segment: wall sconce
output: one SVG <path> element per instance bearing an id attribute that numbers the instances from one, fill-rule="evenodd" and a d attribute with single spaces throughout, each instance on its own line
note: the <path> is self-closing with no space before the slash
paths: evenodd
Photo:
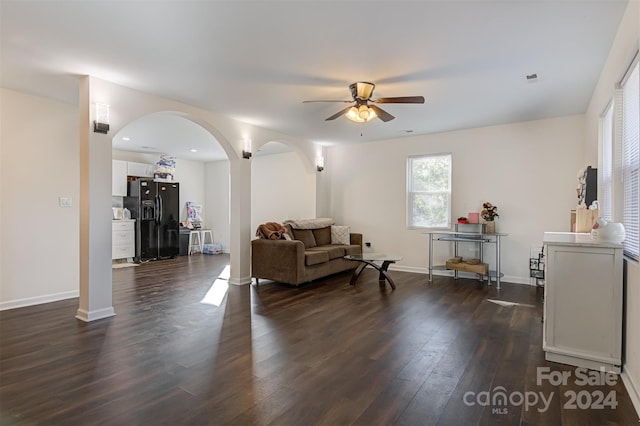
<path id="1" fill-rule="evenodd" d="M 96 103 L 96 120 L 94 120 L 94 132 L 98 133 L 107 134 L 110 128 L 109 121 L 109 105 L 105 104 Z"/>
<path id="2" fill-rule="evenodd" d="M 324 169 L 324 157 L 322 156 L 318 156 L 316 159 L 316 168 L 318 172 L 322 172 Z"/>
<path id="3" fill-rule="evenodd" d="M 245 159 L 249 159 L 252 157 L 251 146 L 251 140 L 249 139 L 245 139 L 244 142 L 244 147 L 242 151 L 242 157 Z"/>

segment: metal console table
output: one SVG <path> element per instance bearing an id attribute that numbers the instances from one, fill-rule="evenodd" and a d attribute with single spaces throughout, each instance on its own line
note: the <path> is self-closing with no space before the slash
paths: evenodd
<path id="1" fill-rule="evenodd" d="M 501 273 L 500 257 L 500 238 L 509 235 L 505 233 L 497 233 L 491 234 L 455 231 L 430 231 L 424 233 L 429 236 L 429 282 L 433 281 L 433 270 L 447 270 L 446 266 L 433 266 L 433 253 L 434 241 L 454 242 L 454 250 L 456 257 L 458 254 L 458 243 L 462 242 L 469 243 L 477 243 L 479 247 L 480 262 L 483 262 L 484 243 L 495 244 L 496 267 L 494 271 L 489 268 L 487 275 L 483 275 L 482 279 L 487 278 L 490 285 L 493 277 L 496 283 L 496 290 L 501 288 L 501 278 L 504 274 Z M 458 271 L 454 269 L 454 278 L 458 279 Z"/>

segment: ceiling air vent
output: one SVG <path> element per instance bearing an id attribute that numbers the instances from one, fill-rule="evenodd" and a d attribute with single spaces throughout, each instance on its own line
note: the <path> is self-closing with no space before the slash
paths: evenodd
<path id="1" fill-rule="evenodd" d="M 538 77 L 537 73 L 534 73 L 526 75 L 526 80 L 529 82 L 533 82 L 537 81 Z"/>

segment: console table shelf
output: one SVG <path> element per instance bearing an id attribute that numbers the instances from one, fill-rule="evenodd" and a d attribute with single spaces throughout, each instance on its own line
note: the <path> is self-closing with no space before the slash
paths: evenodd
<path id="1" fill-rule="evenodd" d="M 474 243 L 479 245 L 480 263 L 484 263 L 484 244 L 495 244 L 496 263 L 495 269 L 491 269 L 485 274 L 479 274 L 484 281 L 485 277 L 490 285 L 492 280 L 496 281 L 496 289 L 501 289 L 501 278 L 505 275 L 501 273 L 500 264 L 500 238 L 509 235 L 505 233 L 499 233 L 491 234 L 455 231 L 431 231 L 425 232 L 429 237 L 429 281 L 433 281 L 433 270 L 452 270 L 443 265 L 433 265 L 433 256 L 434 242 L 453 242 L 456 257 L 458 255 L 458 243 Z M 454 278 L 458 278 L 458 270 L 454 270 Z"/>

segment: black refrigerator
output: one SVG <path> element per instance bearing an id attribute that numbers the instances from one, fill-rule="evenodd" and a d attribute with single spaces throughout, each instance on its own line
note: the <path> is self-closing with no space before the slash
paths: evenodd
<path id="1" fill-rule="evenodd" d="M 139 262 L 171 258 L 179 255 L 179 183 L 156 182 L 151 179 L 138 179 L 128 183 L 128 196 L 124 198 L 124 207 L 130 210 L 132 219 L 136 219 L 136 251 L 134 261 Z"/>

